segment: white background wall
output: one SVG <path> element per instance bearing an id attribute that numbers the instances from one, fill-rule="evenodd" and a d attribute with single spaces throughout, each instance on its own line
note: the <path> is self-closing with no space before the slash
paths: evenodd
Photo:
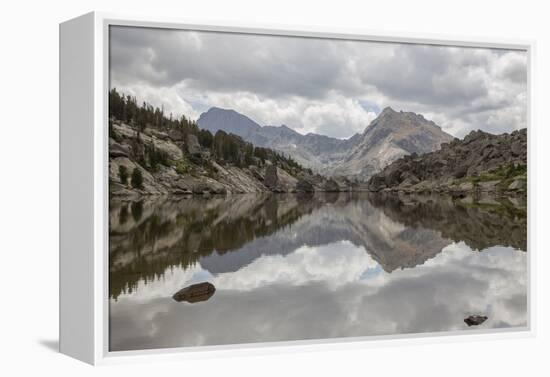
<path id="1" fill-rule="evenodd" d="M 350 1 L 247 0 L 213 1 L 124 0 L 38 1 L 20 0 L 2 3 L 1 19 L 0 141 L 1 182 L 0 187 L 0 267 L 1 291 L 0 374 L 5 376 L 29 374 L 92 375 L 240 375 L 281 376 L 306 375 L 400 375 L 490 376 L 549 375 L 548 359 L 550 346 L 548 295 L 550 260 L 544 237 L 549 228 L 547 191 L 548 187 L 548 125 L 550 46 L 549 11 L 542 1 L 474 1 L 468 0 L 446 1 Z M 92 368 L 54 352 L 58 329 L 58 23 L 91 10 L 130 12 L 135 14 L 185 17 L 201 21 L 216 20 L 359 28 L 376 31 L 415 32 L 467 36 L 525 38 L 537 40 L 534 124 L 537 136 L 529 141 L 536 150 L 537 167 L 529 172 L 536 180 L 537 196 L 531 197 L 536 207 L 535 239 L 531 240 L 537 254 L 537 337 L 528 339 L 439 344 L 435 341 L 421 345 L 362 349 L 350 351 L 330 351 L 186 361 L 182 363 L 169 363 Z"/>

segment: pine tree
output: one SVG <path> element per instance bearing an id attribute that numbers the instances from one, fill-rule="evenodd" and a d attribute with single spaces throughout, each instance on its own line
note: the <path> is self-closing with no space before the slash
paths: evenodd
<path id="1" fill-rule="evenodd" d="M 125 185 L 127 184 L 128 176 L 128 172 L 126 166 L 122 165 L 119 165 L 119 172 L 120 182 Z"/>
<path id="2" fill-rule="evenodd" d="M 132 174 L 131 181 L 132 187 L 139 189 L 142 189 L 143 187 L 143 177 L 140 169 L 136 167 L 133 171 Z"/>

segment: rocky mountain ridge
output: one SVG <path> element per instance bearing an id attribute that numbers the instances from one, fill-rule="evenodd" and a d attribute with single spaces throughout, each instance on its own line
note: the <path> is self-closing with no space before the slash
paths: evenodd
<path id="1" fill-rule="evenodd" d="M 410 112 L 396 111 L 387 106 L 370 124 L 365 130 L 357 144 L 355 144 L 342 163 L 337 169 L 338 174 L 348 175 L 357 175 L 367 178 L 380 171 L 386 166 L 400 157 L 407 155 L 428 153 L 439 149 L 441 144 L 452 141 L 454 137 L 446 133 L 432 121 L 425 119 L 423 115 Z"/>
<path id="2" fill-rule="evenodd" d="M 112 120 L 109 144 L 109 168 L 110 194 L 116 196 L 133 197 L 143 195 L 160 195 L 164 194 L 187 195 L 197 194 L 202 195 L 239 193 L 339 191 L 351 189 L 351 182 L 345 180 L 335 181 L 301 168 L 290 165 L 284 161 L 273 162 L 269 160 L 245 166 L 240 166 L 215 159 L 209 150 L 201 146 L 196 136 L 191 134 L 184 136 L 151 128 L 147 128 L 142 131 L 123 122 Z M 164 156 L 164 161 L 151 170 L 151 151 Z M 138 188 L 133 182 L 130 175 L 138 170 L 142 181 Z M 126 172 L 127 177 L 123 177 L 122 171 Z"/>
<path id="3" fill-rule="evenodd" d="M 471 132 L 461 140 L 456 139 L 449 143 L 442 144 L 439 150 L 421 155 L 416 154 L 405 156 L 393 162 L 379 173 L 372 176 L 368 183 L 368 190 L 373 191 L 439 192 L 450 192 L 458 195 L 468 192 L 513 192 L 526 193 L 527 187 L 527 129 L 521 129 L 508 134 L 494 135 L 480 130 Z"/>
<path id="4" fill-rule="evenodd" d="M 291 156 L 302 165 L 327 176 L 342 176 L 366 179 L 399 157 L 413 153 L 425 153 L 438 149 L 441 143 L 450 141 L 454 138 L 443 131 L 434 122 L 427 120 L 421 115 L 408 112 L 398 112 L 388 107 L 382 111 L 376 119 L 368 125 L 362 134 L 356 134 L 347 139 L 338 139 L 312 133 L 303 135 L 286 126 L 261 126 L 249 118 L 232 110 L 212 108 L 200 116 L 197 122 L 199 127 L 214 132 L 221 130 L 233 133 L 256 145 L 270 148 Z"/>
<path id="5" fill-rule="evenodd" d="M 278 126 L 261 126 L 246 116 L 235 111 L 213 107 L 201 115 L 197 121 L 199 127 L 214 133 L 220 130 L 235 134 L 256 145 L 274 149 L 291 156 L 299 163 L 320 172 L 322 166 L 334 163 L 342 158 L 347 149 L 355 142 L 358 135 L 346 140 L 342 140 L 312 133 L 303 135 L 284 125 Z"/>

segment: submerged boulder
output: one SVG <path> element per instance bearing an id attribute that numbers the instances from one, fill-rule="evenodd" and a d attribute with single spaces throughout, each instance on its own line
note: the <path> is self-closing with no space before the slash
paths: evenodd
<path id="1" fill-rule="evenodd" d="M 464 321 L 469 327 L 472 326 L 477 326 L 481 324 L 487 320 L 488 318 L 487 316 L 477 315 L 470 315 L 470 316 L 464 319 Z"/>
<path id="2" fill-rule="evenodd" d="M 185 302 L 193 303 L 207 300 L 212 297 L 215 292 L 215 286 L 208 282 L 201 282 L 203 283 L 194 284 L 190 286 L 184 288 L 179 291 L 172 296 L 173 299 L 178 302 L 187 301 Z"/>

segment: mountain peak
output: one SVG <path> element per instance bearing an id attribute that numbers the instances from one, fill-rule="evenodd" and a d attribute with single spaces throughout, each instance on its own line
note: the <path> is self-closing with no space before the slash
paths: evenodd
<path id="1" fill-rule="evenodd" d="M 238 114 L 237 112 L 232 109 L 227 109 L 219 107 L 213 106 L 215 107 L 211 107 L 204 113 L 202 114 L 213 113 L 225 113 L 223 112 L 229 113 L 233 113 Z"/>
<path id="2" fill-rule="evenodd" d="M 232 133 L 238 136 L 245 137 L 249 134 L 257 131 L 262 128 L 260 125 L 251 119 L 231 109 L 225 109 L 217 107 L 211 107 L 209 110 L 201 114 L 197 122 L 199 127 L 202 129 L 208 130 L 214 133 L 221 129 L 229 133 Z"/>
<path id="3" fill-rule="evenodd" d="M 394 129 L 424 127 L 431 127 L 441 129 L 439 126 L 432 121 L 427 119 L 423 115 L 414 112 L 396 111 L 392 108 L 388 106 L 375 118 L 365 130 L 364 132 L 370 132 L 369 129 L 376 128 L 386 128 L 388 127 Z"/>
<path id="4" fill-rule="evenodd" d="M 397 113 L 392 107 L 388 106 L 386 107 L 385 107 L 379 115 L 379 116 L 381 115 L 388 114 Z"/>

